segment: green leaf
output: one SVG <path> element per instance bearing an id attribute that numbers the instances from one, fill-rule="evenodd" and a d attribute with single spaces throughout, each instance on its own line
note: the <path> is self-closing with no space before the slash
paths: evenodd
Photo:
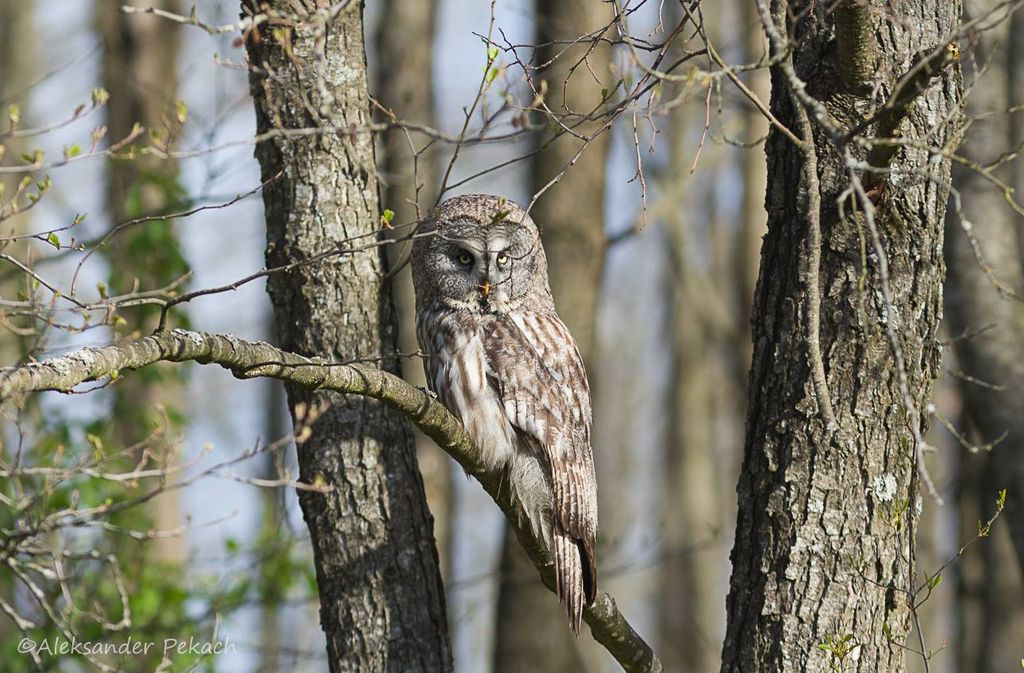
<path id="1" fill-rule="evenodd" d="M 497 58 L 498 54 L 498 47 L 491 46 L 487 51 L 488 62 L 493 62 Z"/>
<path id="2" fill-rule="evenodd" d="M 110 95 L 108 91 L 102 87 L 97 87 L 92 90 L 92 102 L 94 106 L 104 105 L 108 100 L 109 102 Z"/>
<path id="3" fill-rule="evenodd" d="M 81 147 L 77 143 L 73 143 L 64 147 L 63 152 L 65 159 L 69 159 L 81 154 Z"/>
<path id="4" fill-rule="evenodd" d="M 394 211 L 390 209 L 384 209 L 381 219 L 382 219 L 382 223 L 386 226 L 389 226 L 393 220 L 395 215 Z"/>
<path id="5" fill-rule="evenodd" d="M 102 281 L 97 283 L 96 287 L 99 294 L 102 299 L 106 299 L 108 295 L 107 296 L 108 287 L 106 283 Z"/>
<path id="6" fill-rule="evenodd" d="M 8 108 L 8 118 L 12 126 L 20 122 L 21 114 L 19 106 L 15 104 L 10 104 Z"/>
<path id="7" fill-rule="evenodd" d="M 60 240 L 58 236 L 55 232 L 50 232 L 46 240 L 58 250 L 61 250 L 61 245 Z"/>
<path id="8" fill-rule="evenodd" d="M 189 109 L 185 102 L 179 99 L 175 102 L 175 106 L 176 116 L 179 123 L 184 124 L 188 117 Z"/>
<path id="9" fill-rule="evenodd" d="M 87 217 L 87 213 L 77 213 L 73 221 L 73 225 L 78 225 L 85 221 L 86 217 Z"/>

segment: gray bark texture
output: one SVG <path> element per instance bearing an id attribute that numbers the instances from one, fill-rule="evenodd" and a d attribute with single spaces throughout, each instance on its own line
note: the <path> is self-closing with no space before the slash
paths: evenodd
<path id="1" fill-rule="evenodd" d="M 569 165 L 584 142 L 565 133 L 537 154 L 532 161 L 532 188 L 536 193 L 561 172 L 560 180 L 536 201 L 530 215 L 539 225 L 549 265 L 549 280 L 559 313 L 570 330 L 593 379 L 595 321 L 603 271 L 606 236 L 604 228 L 603 202 L 608 134 L 597 136 L 575 164 Z M 501 563 L 494 665 L 496 673 L 510 673 L 579 670 L 584 667 L 560 605 L 535 581 L 532 565 L 509 529 L 505 537 Z M 611 20 L 610 9 L 579 0 L 540 0 L 537 4 L 537 43 L 541 45 L 533 65 L 545 66 L 534 79 L 547 81 L 546 104 L 555 115 L 578 133 L 591 134 L 600 124 L 581 122 L 579 115 L 588 113 L 601 103 L 601 87 L 609 85 L 611 49 L 586 43 L 568 48 L 555 40 L 573 40 Z M 589 64 L 570 70 L 587 53 Z M 609 81 L 597 82 L 591 72 Z"/>
<path id="2" fill-rule="evenodd" d="M 259 143 L 256 150 L 264 181 L 280 175 L 263 189 L 267 228 L 267 264 L 274 267 L 301 262 L 336 248 L 342 254 L 268 277 L 268 289 L 274 308 L 279 344 L 296 353 L 342 361 L 368 357 L 390 372 L 398 372 L 396 319 L 388 286 L 383 282 L 384 252 L 378 242 L 380 217 L 372 136 L 365 129 L 369 122 L 361 4 L 355 2 L 335 14 L 318 3 L 280 0 L 269 5 L 287 16 L 264 24 L 247 39 L 258 132 L 315 127 L 352 128 L 352 133 L 332 131 L 300 138 L 276 137 Z M 300 492 L 300 502 L 313 542 L 321 606 L 331 671 L 449 671 L 452 667 L 442 583 L 423 484 L 417 466 L 411 429 L 397 413 L 377 401 L 290 386 L 288 394 L 297 436 L 301 480 L 331 486 L 330 493 Z"/>
<path id="3" fill-rule="evenodd" d="M 867 184 L 875 184 L 874 219 L 884 257 L 877 254 L 866 219 L 847 200 L 843 219 L 836 200 L 850 184 L 842 154 L 825 130 L 819 109 L 808 112 L 797 101 L 802 92 L 790 75 L 798 76 L 840 128 L 850 129 L 864 119 L 862 83 L 841 80 L 832 3 L 774 1 L 761 18 L 771 19 L 782 38 L 772 40 L 773 53 L 782 56 L 789 38 L 794 72 L 786 75 L 788 56 L 772 67 L 771 109 L 779 121 L 805 140 L 798 147 L 773 127 L 768 142 L 768 223 L 753 311 L 753 359 L 749 382 L 745 455 L 738 490 L 739 505 L 722 673 L 777 671 L 895 671 L 904 670 L 905 646 L 918 646 L 911 613 L 911 593 L 920 581 L 913 564 L 913 533 L 920 501 L 912 422 L 917 418 L 922 432 L 940 351 L 934 335 L 941 316 L 943 218 L 949 187 L 949 165 L 922 149 L 902 147 L 888 158 L 892 176 L 861 176 Z M 917 53 L 941 50 L 958 24 L 960 2 L 909 0 L 870 16 L 871 29 L 846 31 L 846 35 L 867 35 L 879 64 L 873 76 L 891 93 Z M 960 79 L 955 66 L 935 75 L 912 101 L 891 112 L 903 139 L 929 147 L 955 146 L 959 117 Z M 888 327 L 900 350 L 906 382 L 904 391 Z"/>

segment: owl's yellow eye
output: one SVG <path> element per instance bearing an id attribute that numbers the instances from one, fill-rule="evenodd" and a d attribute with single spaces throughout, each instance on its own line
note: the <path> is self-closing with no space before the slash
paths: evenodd
<path id="1" fill-rule="evenodd" d="M 496 258 L 496 263 L 500 266 L 506 265 L 509 261 L 509 256 L 505 253 L 499 253 Z"/>
<path id="2" fill-rule="evenodd" d="M 457 259 L 458 263 L 464 266 L 467 266 L 471 264 L 473 260 L 471 255 L 465 251 L 458 254 Z"/>

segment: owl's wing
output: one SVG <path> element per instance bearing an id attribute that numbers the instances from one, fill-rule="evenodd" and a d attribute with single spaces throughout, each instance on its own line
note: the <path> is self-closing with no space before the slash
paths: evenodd
<path id="1" fill-rule="evenodd" d="M 484 332 L 484 347 L 490 371 L 489 378 L 499 396 L 512 426 L 542 451 L 542 458 L 550 467 L 553 496 L 553 543 L 558 583 L 557 592 L 565 604 L 574 629 L 578 634 L 584 599 L 588 605 L 595 599 L 597 575 L 594 550 L 597 528 L 597 504 L 596 481 L 590 438 L 592 420 L 590 394 L 584 365 L 573 338 L 564 323 L 552 312 L 497 316 Z"/>

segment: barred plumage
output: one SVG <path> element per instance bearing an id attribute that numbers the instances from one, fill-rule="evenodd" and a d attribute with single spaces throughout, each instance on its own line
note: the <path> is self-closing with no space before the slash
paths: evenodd
<path id="1" fill-rule="evenodd" d="M 597 574 L 594 548 L 597 530 L 596 480 L 590 440 L 591 420 L 590 394 L 583 362 L 571 334 L 557 315 L 547 279 L 547 264 L 536 225 L 520 207 L 497 196 L 478 195 L 458 197 L 442 203 L 416 237 L 411 257 L 417 301 L 418 339 L 426 355 L 427 382 L 445 405 L 461 420 L 488 467 L 505 469 L 512 492 L 535 534 L 545 541 L 555 561 L 556 590 L 565 607 L 573 631 L 579 634 L 583 609 L 596 598 Z"/>

